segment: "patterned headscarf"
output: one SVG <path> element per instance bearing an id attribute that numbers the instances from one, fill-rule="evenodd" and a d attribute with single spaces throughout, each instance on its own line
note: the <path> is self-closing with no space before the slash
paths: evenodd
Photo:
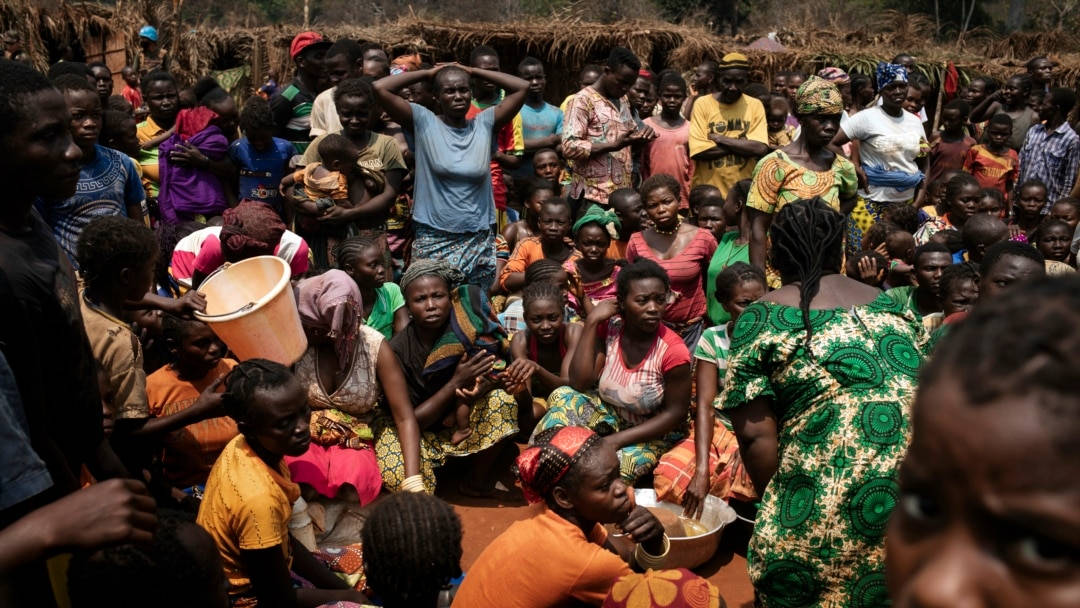
<path id="1" fill-rule="evenodd" d="M 850 77 L 845 71 L 837 67 L 826 67 L 819 71 L 816 75 L 835 84 L 838 86 L 850 83 Z"/>
<path id="2" fill-rule="evenodd" d="M 729 69 L 750 69 L 748 58 L 743 54 L 734 52 L 732 53 L 725 54 L 717 66 L 717 72 Z"/>
<path id="3" fill-rule="evenodd" d="M 412 261 L 408 268 L 404 271 L 400 281 L 400 286 L 403 292 L 410 283 L 424 276 L 433 275 L 442 278 L 447 284 L 450 289 L 454 289 L 466 280 L 463 272 L 446 261 L 439 259 L 418 259 Z"/>
<path id="4" fill-rule="evenodd" d="M 880 62 L 877 67 L 875 77 L 876 77 L 877 87 L 879 92 L 889 85 L 895 82 L 899 82 L 908 83 L 908 77 L 907 69 L 903 65 Z"/>
<path id="5" fill-rule="evenodd" d="M 836 85 L 826 79 L 811 75 L 804 83 L 800 85 L 795 95 L 795 113 L 801 115 L 840 115 L 844 110 L 842 97 Z"/>
<path id="6" fill-rule="evenodd" d="M 298 308 L 302 323 L 305 327 L 322 331 L 333 341 L 341 371 L 345 371 L 351 364 L 363 309 L 360 291 L 353 278 L 342 270 L 332 269 L 320 275 L 299 281 L 296 288 Z"/>
<path id="7" fill-rule="evenodd" d="M 537 503 L 542 501 L 564 477 L 570 469 L 590 449 L 603 439 L 589 428 L 572 426 L 549 429 L 538 434 L 535 439 L 535 444 L 523 450 L 516 460 L 515 470 L 525 496 L 529 503 Z"/>
<path id="8" fill-rule="evenodd" d="M 719 608 L 721 604 L 719 590 L 707 580 L 684 568 L 673 570 L 649 570 L 640 574 L 636 573 L 625 575 L 615 582 L 601 608 Z"/>
<path id="9" fill-rule="evenodd" d="M 287 227 L 274 209 L 265 203 L 249 200 L 243 200 L 236 207 L 225 210 L 219 238 L 226 261 L 234 262 L 260 255 L 272 255 Z"/>
<path id="10" fill-rule="evenodd" d="M 572 227 L 572 234 L 576 237 L 580 229 L 587 224 L 591 223 L 595 223 L 604 228 L 609 234 L 612 232 L 609 226 L 613 226 L 616 232 L 621 229 L 621 223 L 613 210 L 605 210 L 598 205 L 592 205 L 586 210 L 585 214 L 574 223 Z"/>

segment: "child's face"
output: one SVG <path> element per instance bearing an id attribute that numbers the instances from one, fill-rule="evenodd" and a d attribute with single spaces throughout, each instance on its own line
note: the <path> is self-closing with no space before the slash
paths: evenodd
<path id="1" fill-rule="evenodd" d="M 1003 124 L 991 124 L 987 130 L 990 144 L 995 149 L 1001 148 L 1006 145 L 1012 134 L 1012 126 Z"/>
<path id="2" fill-rule="evenodd" d="M 550 344 L 557 343 L 563 327 L 563 306 L 561 302 L 549 299 L 532 300 L 525 312 L 525 322 L 530 335 L 535 336 L 541 344 Z"/>
<path id="3" fill-rule="evenodd" d="M 678 85 L 665 85 L 660 92 L 660 101 L 662 109 L 665 113 L 671 114 L 675 114 L 679 112 L 686 97 L 685 93 Z"/>
<path id="4" fill-rule="evenodd" d="M 977 79 L 972 81 L 964 91 L 963 98 L 971 107 L 973 107 L 982 101 L 986 95 L 985 82 Z"/>
<path id="5" fill-rule="evenodd" d="M 1047 194 L 1044 188 L 1037 186 L 1030 186 L 1022 189 L 1017 204 L 1017 211 L 1026 217 L 1035 217 L 1041 214 L 1043 207 L 1045 206 Z"/>
<path id="6" fill-rule="evenodd" d="M 773 77 L 772 86 L 772 93 L 782 95 L 786 95 L 787 86 L 786 83 L 786 77 L 783 75 L 777 75 Z"/>
<path id="7" fill-rule="evenodd" d="M 781 131 L 785 126 L 788 114 L 788 108 L 787 104 L 778 101 L 769 104 L 769 106 L 766 118 L 768 132 L 773 133 Z"/>
<path id="8" fill-rule="evenodd" d="M 624 196 L 622 195 L 611 203 L 612 207 L 620 223 L 622 234 L 628 234 L 639 231 L 646 218 L 644 207 L 641 196 L 635 192 Z"/>
<path id="9" fill-rule="evenodd" d="M 909 264 L 913 262 L 915 247 L 915 243 L 913 235 L 905 231 L 896 231 L 886 237 L 886 247 L 888 255 L 891 259 L 904 261 Z"/>
<path id="10" fill-rule="evenodd" d="M 902 108 L 912 114 L 917 114 L 922 107 L 923 103 L 922 97 L 923 97 L 921 89 L 914 87 L 908 87 L 906 96 L 902 104 Z"/>
<path id="11" fill-rule="evenodd" d="M 631 102 L 639 111 L 648 105 L 650 101 L 655 94 L 653 93 L 654 89 L 652 82 L 646 78 L 638 77 L 634 84 L 631 88 L 628 95 Z"/>
<path id="12" fill-rule="evenodd" d="M 70 126 L 71 132 L 76 144 L 85 152 L 93 147 L 97 141 L 101 131 L 102 121 L 102 110 L 99 96 L 90 91 L 86 90 L 74 90 L 63 93 L 71 117 Z"/>
<path id="13" fill-rule="evenodd" d="M 386 275 L 385 258 L 379 247 L 371 246 L 361 252 L 351 264 L 345 266 L 344 270 L 352 277 L 359 287 L 366 289 L 377 289 L 385 283 Z"/>
<path id="14" fill-rule="evenodd" d="M 545 204 L 540 208 L 539 219 L 539 224 L 543 240 L 552 243 L 563 242 L 564 238 L 568 235 L 571 223 L 569 209 L 564 205 L 555 205 Z"/>
<path id="15" fill-rule="evenodd" d="M 619 460 L 613 446 L 606 442 L 601 442 L 588 457 L 580 459 L 574 466 L 580 468 L 575 477 L 580 481 L 572 488 L 556 487 L 554 494 L 556 501 L 560 507 L 573 510 L 581 520 L 602 523 L 618 523 L 623 521 L 630 513 L 634 506 L 628 496 L 629 490 L 619 474 Z"/>
<path id="16" fill-rule="evenodd" d="M 1047 260 L 1062 261 L 1066 261 L 1069 257 L 1072 234 L 1067 227 L 1060 225 L 1054 225 L 1044 230 L 1040 230 L 1040 234 L 1036 244 L 1037 248 L 1044 256 Z"/>
<path id="17" fill-rule="evenodd" d="M 721 303 L 722 307 L 731 317 L 732 323 L 739 318 L 745 308 L 765 295 L 765 287 L 760 281 L 754 280 L 744 281 L 735 286 L 732 293 L 731 298 Z"/>
<path id="18" fill-rule="evenodd" d="M 265 151 L 270 149 L 273 144 L 273 133 L 270 129 L 258 128 L 245 131 L 245 135 L 252 147 L 258 151 Z"/>
<path id="19" fill-rule="evenodd" d="M 1071 204 L 1059 204 L 1054 205 L 1051 209 L 1051 217 L 1063 221 L 1068 224 L 1071 230 L 1075 231 L 1077 226 L 1080 221 L 1080 213 L 1078 213 L 1078 207 Z"/>
<path id="20" fill-rule="evenodd" d="M 977 184 L 968 184 L 956 193 L 952 201 L 950 201 L 950 208 L 949 215 L 954 225 L 960 226 L 976 213 L 979 209 L 980 189 Z"/>
<path id="21" fill-rule="evenodd" d="M 188 324 L 188 330 L 181 338 L 179 343 L 170 349 L 176 360 L 176 365 L 184 374 L 194 378 L 202 378 L 219 363 L 226 351 L 225 345 L 221 341 L 206 324 L 193 324 Z"/>
<path id="22" fill-rule="evenodd" d="M 896 608 L 931 606 L 1037 606 L 1044 608 L 1076 606 L 1080 597 L 1080 562 L 1076 559 L 1080 527 L 1077 482 L 1080 477 L 1076 458 L 1063 457 L 1061 433 L 1033 397 L 1003 397 L 989 403 L 972 405 L 956 381 L 946 377 L 920 389 L 913 413 L 913 439 L 901 469 L 899 502 L 891 518 L 887 534 L 886 576 L 890 595 Z"/>
<path id="23" fill-rule="evenodd" d="M 949 290 L 942 295 L 942 302 L 944 315 L 948 316 L 957 312 L 969 312 L 974 306 L 978 298 L 978 285 L 973 279 L 965 279 L 960 281 L 956 281 L 951 284 Z"/>
<path id="24" fill-rule="evenodd" d="M 570 279 L 569 275 L 564 269 L 559 272 L 554 274 L 548 278 L 549 282 L 560 289 L 563 295 L 563 305 L 564 307 L 569 305 L 569 283 Z"/>
<path id="25" fill-rule="evenodd" d="M 979 199 L 978 203 L 977 212 L 1000 218 L 1004 216 L 1004 207 L 1002 203 L 998 198 L 991 196 L 984 196 Z"/>
<path id="26" fill-rule="evenodd" d="M 545 179 L 554 183 L 558 183 L 560 171 L 562 170 L 560 158 L 554 151 L 547 151 L 534 156 L 533 162 L 535 175 L 540 178 Z"/>
<path id="27" fill-rule="evenodd" d="M 533 192 L 526 203 L 527 206 L 532 213 L 534 217 L 538 218 L 544 201 L 554 197 L 554 192 L 546 189 L 540 189 Z"/>
<path id="28" fill-rule="evenodd" d="M 696 223 L 700 228 L 711 231 L 718 240 L 721 237 L 726 229 L 726 225 L 722 205 L 709 200 L 709 204 L 704 204 L 698 207 Z"/>
<path id="29" fill-rule="evenodd" d="M 610 237 L 605 229 L 597 224 L 592 223 L 584 225 L 580 228 L 577 234 L 576 241 L 577 248 L 581 253 L 584 260 L 594 263 L 597 263 L 605 259 L 610 243 Z"/>
<path id="30" fill-rule="evenodd" d="M 959 109 L 951 109 L 943 110 L 941 117 L 941 131 L 949 133 L 961 133 L 967 117 L 961 114 Z"/>
<path id="31" fill-rule="evenodd" d="M 276 456 L 300 456 L 306 452 L 310 443 L 309 421 L 310 411 L 306 392 L 295 378 L 285 385 L 269 389 L 260 389 L 255 391 L 254 402 L 249 408 L 247 415 L 237 425 L 250 442 L 258 444 L 265 451 Z"/>
<path id="32" fill-rule="evenodd" d="M 733 187 L 729 191 L 724 201 L 723 209 L 725 224 L 728 227 L 735 228 L 739 226 L 741 216 L 744 203 L 745 202 L 740 193 L 740 189 Z"/>
<path id="33" fill-rule="evenodd" d="M 945 195 L 945 182 L 939 181 L 931 184 L 928 190 L 929 197 L 934 206 L 940 207 L 944 203 Z"/>

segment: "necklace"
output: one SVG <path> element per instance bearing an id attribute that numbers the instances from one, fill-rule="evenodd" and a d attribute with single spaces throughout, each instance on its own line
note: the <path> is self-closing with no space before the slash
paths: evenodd
<path id="1" fill-rule="evenodd" d="M 669 230 L 665 230 L 654 224 L 653 228 L 655 232 L 662 235 L 669 236 L 677 233 L 681 225 L 682 221 L 682 217 L 678 216 L 677 222 L 673 228 Z"/>

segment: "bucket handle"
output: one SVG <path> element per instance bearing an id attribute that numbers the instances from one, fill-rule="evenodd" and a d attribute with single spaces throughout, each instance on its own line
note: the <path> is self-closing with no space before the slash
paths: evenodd
<path id="1" fill-rule="evenodd" d="M 256 306 L 256 302 L 249 302 L 249 303 L 236 310 L 215 315 L 208 315 L 204 313 L 198 313 L 197 316 L 202 320 L 210 321 L 216 318 L 232 315 L 241 312 L 248 311 Z"/>

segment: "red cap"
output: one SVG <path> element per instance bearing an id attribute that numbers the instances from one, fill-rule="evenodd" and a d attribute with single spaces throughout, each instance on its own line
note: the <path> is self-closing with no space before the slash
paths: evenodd
<path id="1" fill-rule="evenodd" d="M 311 46 L 318 45 L 325 47 L 329 47 L 331 43 L 323 38 L 319 33 L 312 31 L 308 31 L 298 34 L 292 41 L 290 47 L 290 56 L 293 60 L 302 52 Z"/>

